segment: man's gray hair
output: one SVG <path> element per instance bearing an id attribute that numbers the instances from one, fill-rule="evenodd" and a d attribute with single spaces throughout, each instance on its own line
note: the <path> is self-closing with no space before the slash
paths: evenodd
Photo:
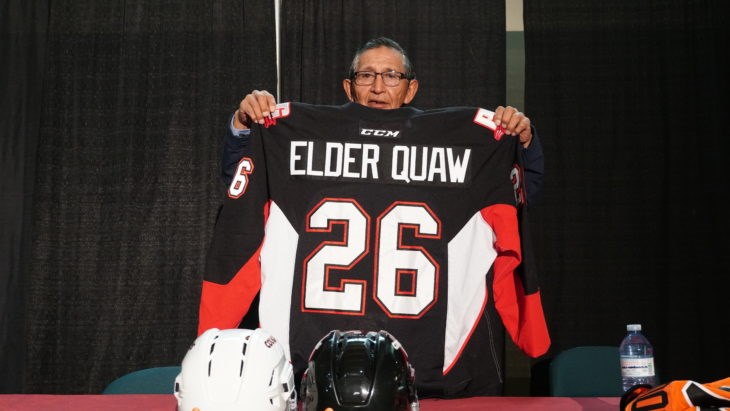
<path id="1" fill-rule="evenodd" d="M 368 41 L 356 51 L 351 64 L 348 75 L 348 78 L 352 79 L 359 63 L 360 56 L 366 51 L 381 47 L 388 47 L 400 53 L 402 57 L 406 76 L 407 79 L 411 80 L 415 78 L 415 72 L 413 71 L 413 67 L 409 58 L 405 50 L 395 41 L 386 37 L 378 37 Z"/>

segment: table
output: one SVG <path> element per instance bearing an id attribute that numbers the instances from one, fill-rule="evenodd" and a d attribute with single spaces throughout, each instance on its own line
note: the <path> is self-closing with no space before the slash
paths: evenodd
<path id="1" fill-rule="evenodd" d="M 127 411 L 132 410 L 159 411 L 175 411 L 176 401 L 173 395 L 161 394 L 144 394 L 90 395 L 2 394 L 0 398 L 0 411 L 36 411 L 55 410 L 82 411 Z M 619 397 L 474 397 L 463 399 L 451 400 L 425 399 L 421 400 L 421 411 L 473 411 L 477 410 L 516 411 L 534 410 L 545 411 L 618 411 Z"/>

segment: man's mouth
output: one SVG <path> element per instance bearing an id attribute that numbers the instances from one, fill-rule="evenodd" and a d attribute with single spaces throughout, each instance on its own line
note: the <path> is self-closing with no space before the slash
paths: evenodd
<path id="1" fill-rule="evenodd" d="M 368 106 L 373 107 L 380 107 L 387 106 L 387 103 L 382 101 L 370 100 L 368 102 Z"/>

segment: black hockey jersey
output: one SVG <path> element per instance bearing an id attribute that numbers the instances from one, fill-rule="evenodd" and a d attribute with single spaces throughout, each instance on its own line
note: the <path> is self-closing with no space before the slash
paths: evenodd
<path id="1" fill-rule="evenodd" d="M 518 218 L 520 171 L 515 167 L 517 140 L 492 123 L 492 112 L 479 108 L 463 107 L 421 111 L 413 108 L 378 110 L 352 103 L 341 106 L 318 106 L 299 103 L 282 103 L 265 126 L 253 127 L 248 154 L 241 160 L 218 219 L 207 261 L 200 308 L 199 333 L 209 328 L 235 328 L 239 323 L 260 291 L 259 324 L 285 345 L 299 377 L 316 342 L 332 329 L 387 330 L 403 344 L 416 371 L 417 388 L 421 397 L 442 396 L 500 395 L 503 376 L 502 358 L 504 328 L 523 351 L 536 358 L 550 347 L 534 271 L 524 268 Z"/>

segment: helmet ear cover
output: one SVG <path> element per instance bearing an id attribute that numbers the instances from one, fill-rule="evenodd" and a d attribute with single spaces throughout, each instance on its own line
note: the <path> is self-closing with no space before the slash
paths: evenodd
<path id="1" fill-rule="evenodd" d="M 206 331 L 195 340 L 183 359 L 181 370 L 175 381 L 175 395 L 178 405 L 178 411 L 190 411 L 196 408 L 203 410 L 232 410 L 249 409 L 259 411 L 285 411 L 296 410 L 296 395 L 292 365 L 286 357 L 284 348 L 267 332 L 262 329 L 233 329 L 221 330 L 213 328 Z"/>
<path id="2" fill-rule="evenodd" d="M 415 373 L 408 361 L 407 354 L 397 339 L 385 331 L 374 332 L 348 331 L 333 330 L 319 341 L 310 355 L 307 369 L 302 377 L 301 394 L 306 411 L 321 410 L 328 407 L 340 410 L 413 410 L 418 408 L 418 402 L 415 386 Z"/>

